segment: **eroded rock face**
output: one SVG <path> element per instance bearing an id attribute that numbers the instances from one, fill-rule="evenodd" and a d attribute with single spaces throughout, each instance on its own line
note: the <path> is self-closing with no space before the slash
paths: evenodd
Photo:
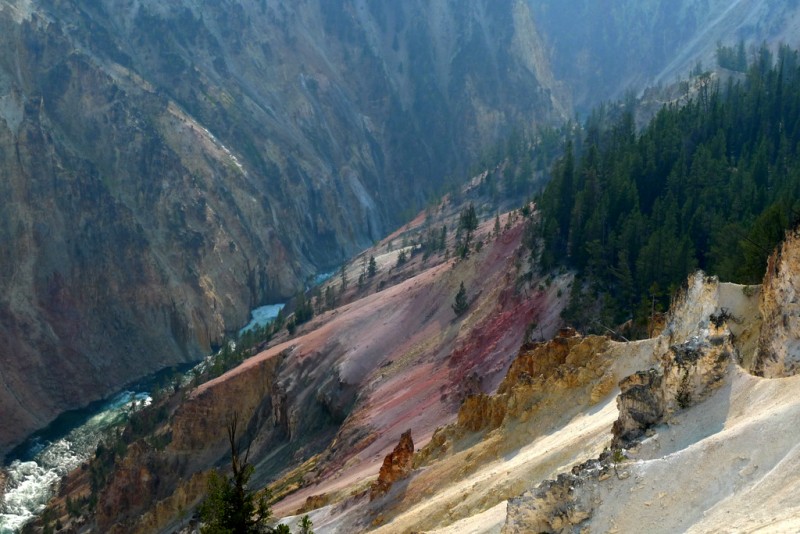
<path id="1" fill-rule="evenodd" d="M 296 2 L 136 1 L 73 2 L 4 0 L 0 4 L 0 48 L 11 52 L 0 57 L 0 326 L 5 342 L 0 350 L 0 454 L 61 411 L 88 403 L 143 375 L 172 364 L 199 359 L 225 333 L 241 327 L 253 305 L 285 299 L 315 270 L 336 264 L 383 235 L 409 209 L 424 201 L 444 175 L 455 174 L 511 124 L 549 122 L 572 114 L 560 88 L 532 50 L 541 48 L 528 8 L 521 2 L 452 4 L 420 1 L 363 5 L 351 0 Z"/>
<path id="2" fill-rule="evenodd" d="M 621 390 L 617 403 L 620 415 L 613 427 L 613 433 L 620 442 L 626 442 L 637 438 L 643 434 L 644 430 L 662 421 L 664 416 L 665 402 L 662 386 L 663 374 L 654 369 L 646 371 L 641 371 L 622 380 L 619 385 Z"/>
<path id="3" fill-rule="evenodd" d="M 459 410 L 457 421 L 453 424 L 437 429 L 431 440 L 418 454 L 418 464 L 426 463 L 451 447 L 453 443 L 469 432 L 489 432 L 509 421 L 531 416 L 553 392 L 566 391 L 585 392 L 587 403 L 593 404 L 612 391 L 615 383 L 613 376 L 609 371 L 611 362 L 606 356 L 609 341 L 604 337 L 595 336 L 581 337 L 573 329 L 562 329 L 550 342 L 525 345 L 520 350 L 494 395 L 479 394 L 466 397 Z"/>
<path id="4" fill-rule="evenodd" d="M 229 447 L 226 429 L 234 413 L 248 426 L 263 425 L 266 420 L 271 420 L 270 429 L 276 432 L 287 432 L 285 408 L 285 396 L 277 382 L 277 376 L 283 356 L 278 354 L 271 358 L 259 360 L 237 374 L 234 380 L 214 380 L 197 389 L 186 402 L 182 403 L 174 415 L 172 423 L 173 440 L 168 448 L 172 451 L 188 454 L 196 465 L 208 465 L 223 455 Z"/>
<path id="5" fill-rule="evenodd" d="M 520 497 L 508 500 L 507 518 L 502 530 L 502 534 L 553 533 L 567 533 L 580 532 L 580 524 L 591 517 L 595 495 L 591 486 L 585 485 L 585 477 L 571 473 L 560 474 L 555 480 L 545 482 L 534 490 L 529 491 Z M 598 470 L 601 462 L 593 461 L 588 464 L 579 467 L 576 472 L 582 473 L 590 469 Z"/>
<path id="6" fill-rule="evenodd" d="M 724 323 L 717 327 L 712 323 L 698 335 L 683 343 L 670 346 L 668 351 L 663 355 L 659 366 L 645 371 L 640 371 L 620 381 L 621 393 L 616 400 L 620 414 L 612 429 L 614 436 L 613 447 L 622 447 L 642 436 L 647 429 L 667 420 L 670 414 L 700 402 L 709 396 L 722 382 L 735 354 L 730 331 Z"/>
<path id="7" fill-rule="evenodd" d="M 623 449 L 631 447 L 652 427 L 666 422 L 678 411 L 702 402 L 721 386 L 737 353 L 727 321 L 735 319 L 719 309 L 719 280 L 699 272 L 689 277 L 688 288 L 674 302 L 666 330 L 652 345 L 659 363 L 652 368 L 636 372 L 620 381 L 620 393 L 617 398 L 619 415 L 612 428 L 613 437 L 610 448 L 598 458 L 573 467 L 570 473 L 560 475 L 554 480 L 545 481 L 517 498 L 510 500 L 503 533 L 542 532 L 572 533 L 591 526 L 589 522 L 603 498 L 602 488 L 597 484 L 613 476 L 623 479 L 630 475 L 617 470 L 616 463 L 624 458 Z M 615 348 L 611 347 L 608 356 L 614 358 Z M 615 350 L 620 350 L 625 345 L 619 344 Z"/>
<path id="8" fill-rule="evenodd" d="M 761 294 L 760 307 L 763 322 L 758 345 L 758 350 L 752 366 L 753 374 L 769 378 L 775 378 L 795 375 L 800 369 L 800 236 L 796 230 L 787 235 L 786 241 L 770 256 Z"/>
<path id="9" fill-rule="evenodd" d="M 380 470 L 378 478 L 373 484 L 370 489 L 370 500 L 373 500 L 387 493 L 395 482 L 405 478 L 409 475 L 413 467 L 414 444 L 411 435 L 411 430 L 409 429 L 401 435 L 400 441 L 393 451 L 386 456 Z"/>

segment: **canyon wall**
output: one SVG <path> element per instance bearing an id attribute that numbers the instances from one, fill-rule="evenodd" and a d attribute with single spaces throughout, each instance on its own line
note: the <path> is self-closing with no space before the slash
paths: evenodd
<path id="1" fill-rule="evenodd" d="M 104 396 L 126 383 L 168 365 L 199 359 L 227 333 L 246 323 L 249 308 L 292 296 L 310 274 L 332 267 L 385 234 L 439 191 L 446 177 L 460 175 L 483 148 L 502 138 L 513 125 L 553 124 L 571 113 L 568 98 L 536 54 L 541 44 L 528 9 L 521 2 L 403 2 L 384 5 L 358 0 L 296 2 L 107 0 L 101 2 L 4 0 L 0 2 L 0 265 L 0 332 L 7 341 L 0 350 L 0 454 L 62 411 Z"/>

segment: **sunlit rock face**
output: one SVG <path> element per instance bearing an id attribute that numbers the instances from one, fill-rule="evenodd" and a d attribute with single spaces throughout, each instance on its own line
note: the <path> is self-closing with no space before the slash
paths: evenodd
<path id="1" fill-rule="evenodd" d="M 758 350 L 752 364 L 752 371 L 759 376 L 770 378 L 777 378 L 797 375 L 800 368 L 800 319 L 798 319 L 798 300 L 797 295 L 800 288 L 800 235 L 796 230 L 788 233 L 784 242 L 772 255 L 769 259 L 759 306 L 761 316 L 764 321 L 759 339 Z"/>
<path id="2" fill-rule="evenodd" d="M 85 403 L 155 369 L 202 355 L 225 333 L 245 324 L 250 307 L 290 296 L 308 275 L 335 264 L 380 236 L 428 200 L 448 176 L 459 176 L 481 151 L 518 124 L 530 128 L 571 115 L 570 103 L 538 54 L 542 47 L 528 8 L 521 2 L 472 0 L 465 3 L 415 1 L 386 3 L 359 1 L 125 1 L 80 2 L 4 0 L 0 6 L 0 146 L 0 333 L 5 341 L 0 351 L 0 453 L 65 409 Z"/>
<path id="3" fill-rule="evenodd" d="M 407 477 L 413 468 L 413 463 L 414 445 L 410 430 L 403 433 L 398 444 L 392 452 L 385 457 L 378 478 L 370 488 L 370 499 L 373 500 L 387 493 L 395 482 Z"/>

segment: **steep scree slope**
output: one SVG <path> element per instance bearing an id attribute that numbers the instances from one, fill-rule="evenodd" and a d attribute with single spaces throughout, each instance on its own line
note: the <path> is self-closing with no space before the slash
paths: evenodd
<path id="1" fill-rule="evenodd" d="M 689 277 L 687 289 L 674 301 L 665 330 L 656 338 L 635 342 L 615 342 L 599 337 L 582 338 L 566 330 L 547 343 L 523 347 L 495 395 L 475 394 L 463 402 L 457 422 L 437 430 L 428 444 L 414 454 L 415 470 L 376 501 L 357 496 L 319 503 L 310 515 L 321 531 L 525 533 L 530 532 L 693 532 L 750 531 L 765 527 L 771 531 L 797 531 L 798 508 L 795 495 L 800 485 L 795 427 L 800 420 L 793 316 L 800 236 L 793 232 L 772 258 L 763 288 L 722 283 L 700 272 Z M 747 371 L 751 368 L 784 378 L 760 378 Z"/>

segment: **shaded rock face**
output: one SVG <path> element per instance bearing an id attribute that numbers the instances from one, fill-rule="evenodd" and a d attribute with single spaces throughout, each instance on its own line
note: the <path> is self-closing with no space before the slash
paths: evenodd
<path id="1" fill-rule="evenodd" d="M 99 531 L 119 534 L 156 532 L 166 524 L 170 524 L 176 517 L 198 505 L 207 494 L 208 472 L 197 473 L 185 480 L 177 476 L 181 469 L 181 461 L 179 457 L 166 458 L 137 445 L 128 454 L 121 464 L 115 470 L 114 476 L 108 486 L 103 492 L 97 506 L 95 520 Z M 127 518 L 136 518 L 136 522 L 126 523 Z"/>
<path id="2" fill-rule="evenodd" d="M 536 488 L 518 497 L 509 500 L 506 521 L 502 529 L 502 534 L 549 533 L 564 533 L 581 532 L 580 527 L 583 522 L 590 518 L 597 495 L 592 486 L 585 484 L 586 477 L 581 475 L 589 471 L 598 474 L 608 469 L 608 465 L 593 460 L 573 469 L 574 473 L 561 474 L 554 480 L 546 481 Z"/>
<path id="3" fill-rule="evenodd" d="M 775 378 L 796 375 L 800 366 L 800 304 L 797 299 L 800 294 L 800 234 L 795 230 L 787 235 L 786 241 L 770 256 L 761 295 L 759 306 L 763 322 L 758 344 L 758 350 L 752 365 L 752 372 L 757 375 L 769 378 Z"/>
<path id="4" fill-rule="evenodd" d="M 662 388 L 663 375 L 653 369 L 648 371 L 641 371 L 624 379 L 620 384 L 620 394 L 617 401 L 620 417 L 614 424 L 613 431 L 621 442 L 626 442 L 634 439 L 642 435 L 644 430 L 662 421 L 665 409 L 665 401 Z"/>
<path id="5" fill-rule="evenodd" d="M 571 113 L 567 99 L 538 55 L 541 43 L 527 7 L 520 2 L 475 0 L 457 6 L 443 1 L 381 4 L 359 0 L 296 2 L 129 1 L 78 2 L 2 0 L 0 12 L 0 92 L 0 335 L 7 340 L 0 352 L 0 454 L 65 409 L 82 405 L 159 368 L 202 356 L 223 334 L 245 324 L 250 307 L 290 296 L 308 274 L 336 263 L 380 236 L 439 187 L 442 177 L 465 168 L 478 149 L 494 142 L 509 125 L 558 121 Z"/>
<path id="6" fill-rule="evenodd" d="M 620 414 L 612 429 L 614 436 L 613 447 L 623 447 L 642 436 L 646 430 L 667 420 L 670 414 L 698 403 L 705 399 L 720 385 L 734 357 L 733 337 L 725 322 L 718 327 L 709 321 L 707 327 L 684 343 L 670 346 L 668 351 L 662 355 L 660 365 L 656 368 L 638 372 L 620 381 L 620 394 L 616 400 Z"/>
<path id="7" fill-rule="evenodd" d="M 279 441 L 289 434 L 285 394 L 279 381 L 278 373 L 285 353 L 253 364 L 246 372 L 239 372 L 234 380 L 214 380 L 198 388 L 174 413 L 171 424 L 171 443 L 162 451 L 154 450 L 141 440 L 130 447 L 121 465 L 117 466 L 108 484 L 101 492 L 97 509 L 96 524 L 99 531 L 132 532 L 152 532 L 164 527 L 181 511 L 193 508 L 206 493 L 205 481 L 210 467 L 218 464 L 229 455 L 230 447 L 226 429 L 234 413 L 244 424 L 240 439 L 243 446 L 258 456 L 262 443 L 253 443 L 256 429 L 260 429 L 260 439 Z"/>
<path id="8" fill-rule="evenodd" d="M 386 456 L 380 469 L 378 478 L 373 484 L 370 489 L 370 500 L 373 500 L 387 493 L 395 482 L 405 478 L 409 475 L 413 468 L 414 443 L 409 429 L 401 435 L 400 441 L 393 451 Z"/>

